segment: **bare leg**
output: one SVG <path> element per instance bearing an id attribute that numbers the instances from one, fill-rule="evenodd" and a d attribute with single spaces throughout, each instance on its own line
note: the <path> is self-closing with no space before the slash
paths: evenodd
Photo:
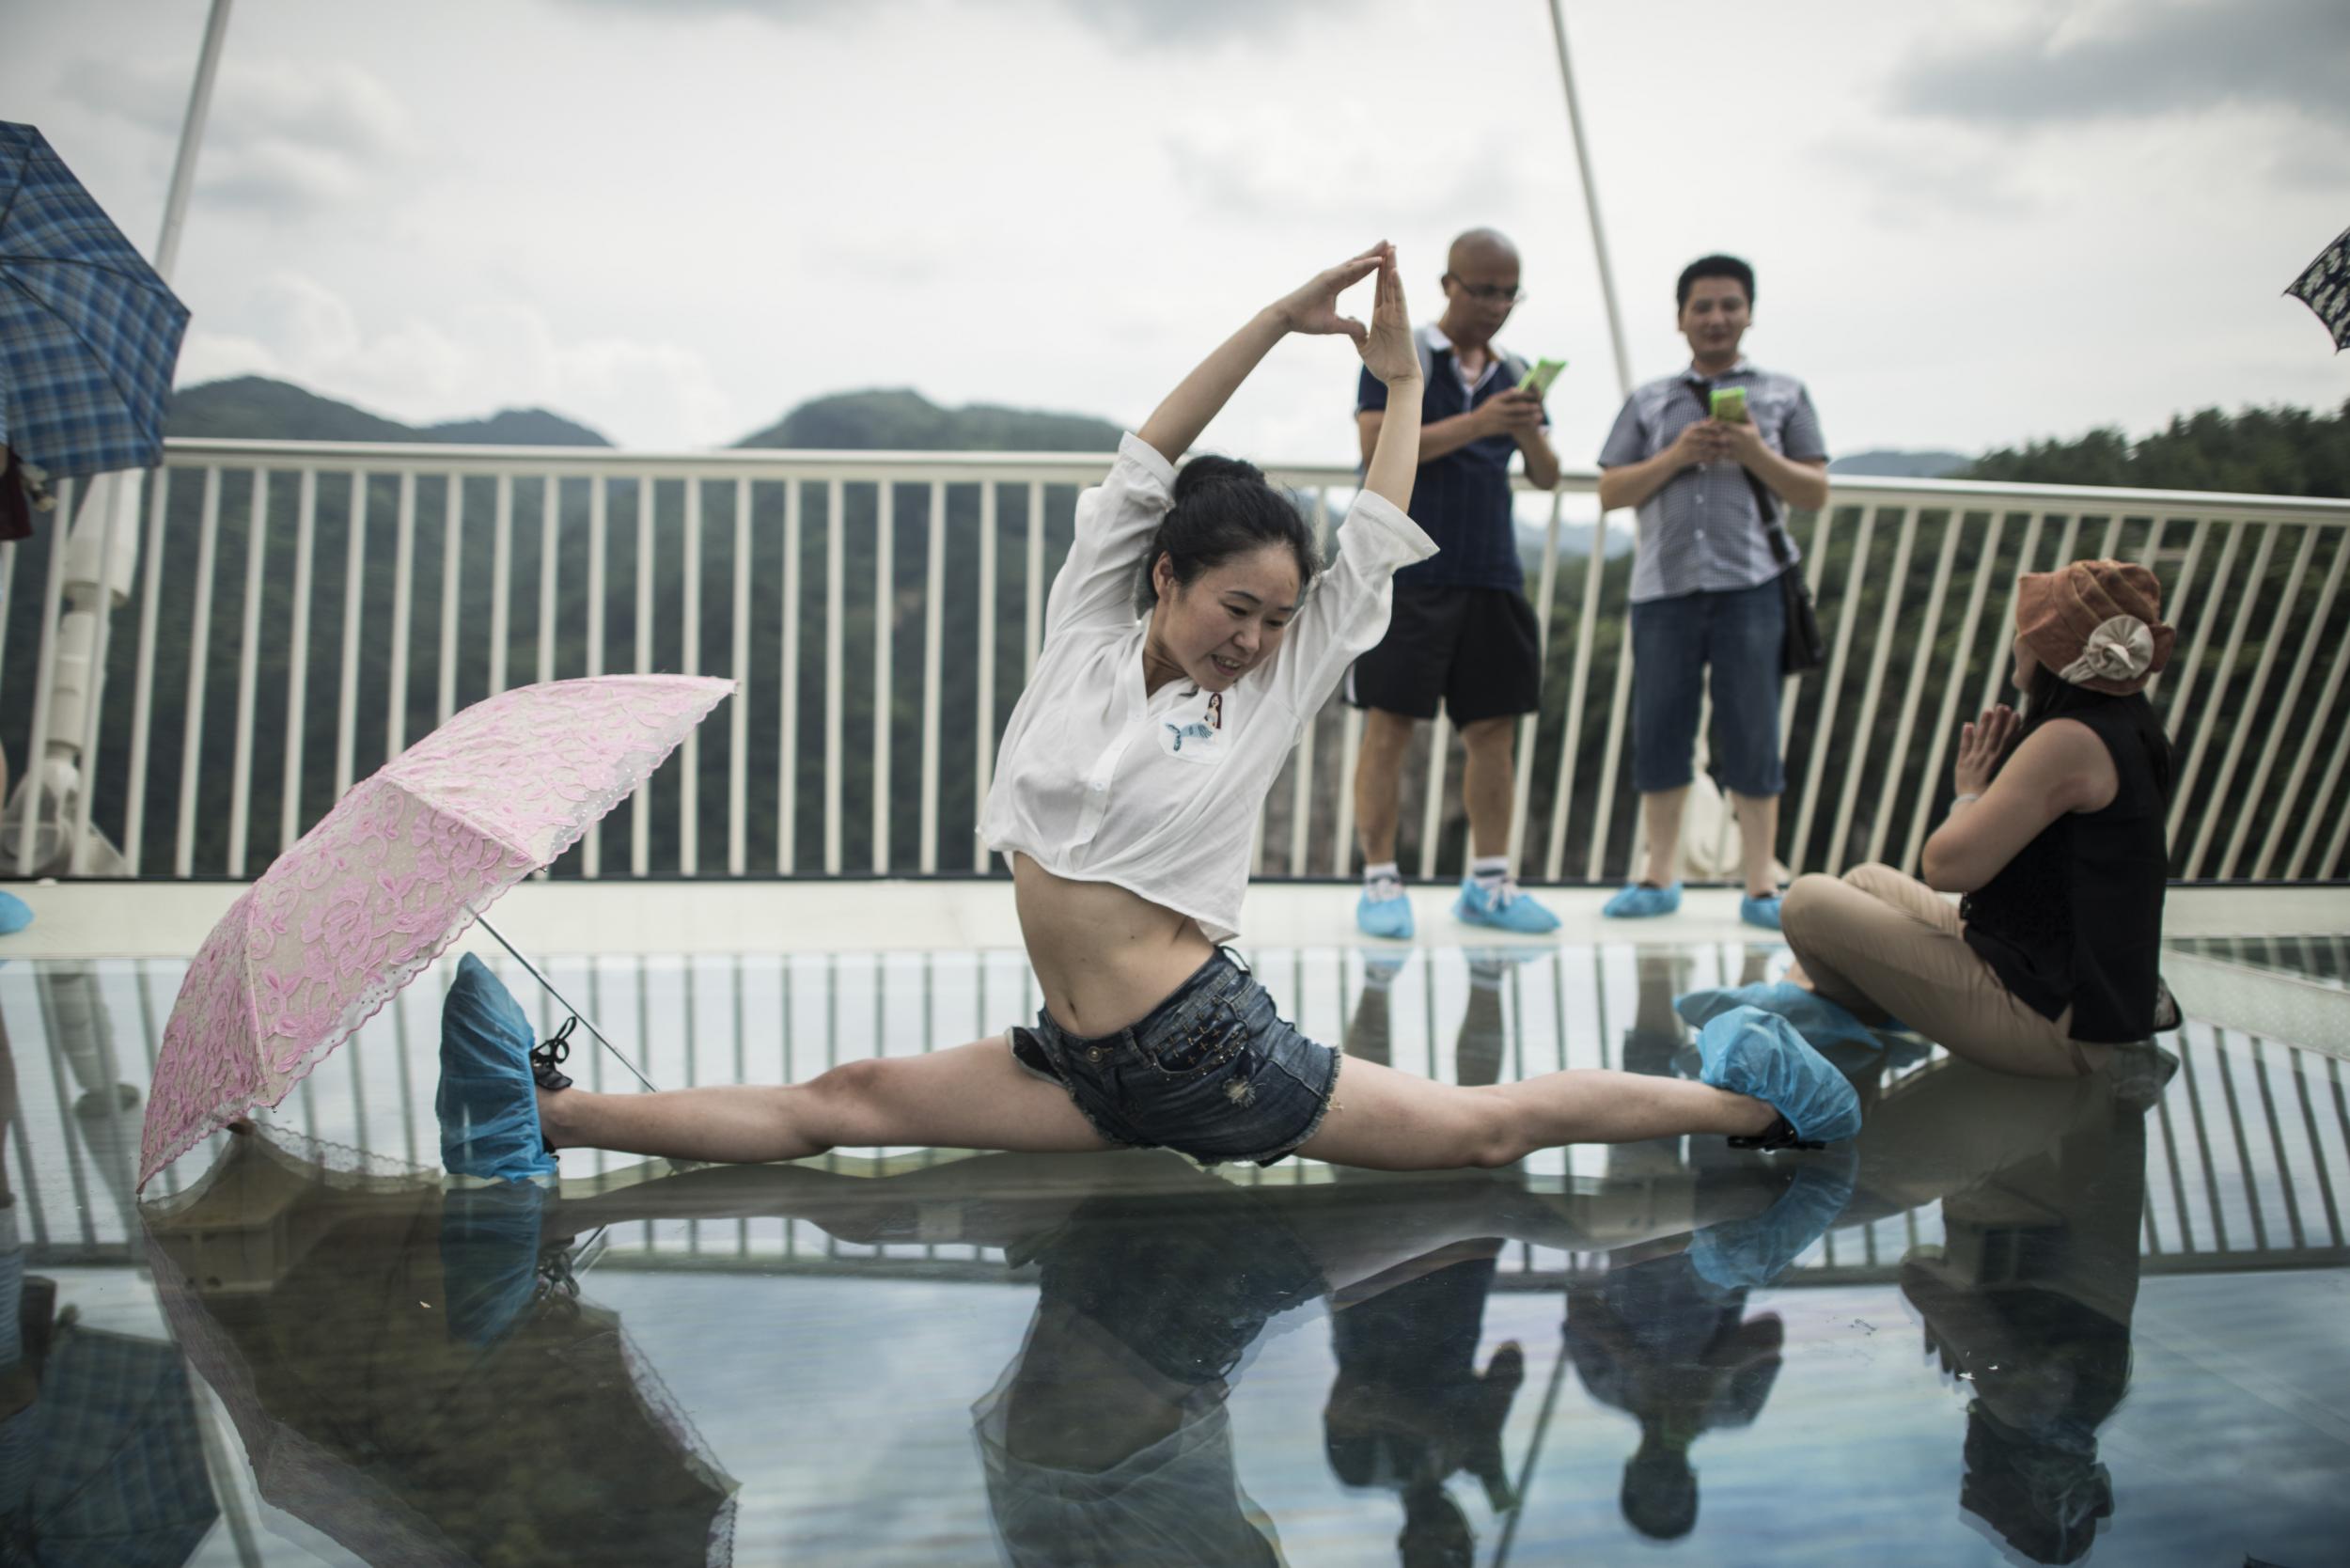
<path id="1" fill-rule="evenodd" d="M 1513 750 L 1517 719 L 1509 715 L 1473 722 L 1461 729 L 1465 755 L 1463 792 L 1474 856 L 1488 857 L 1508 855 L 1513 802 Z"/>
<path id="2" fill-rule="evenodd" d="M 1408 716 L 1373 708 L 1364 710 L 1364 726 L 1354 781 L 1358 840 L 1367 865 L 1377 865 L 1396 859 L 1401 770 L 1418 721 Z"/>
<path id="3" fill-rule="evenodd" d="M 1509 1165 L 1539 1149 L 1578 1142 L 1625 1142 L 1686 1133 L 1756 1136 L 1774 1124 L 1778 1112 L 1762 1101 L 1687 1080 L 1601 1070 L 1570 1070 L 1490 1087 L 1464 1088 L 1443 1085 L 1366 1061 L 1349 1061 L 1324 1122 L 1299 1153 L 1331 1163 L 1381 1169 L 1430 1169 Z"/>
<path id="4" fill-rule="evenodd" d="M 837 1147 L 912 1146 L 996 1150 L 1019 1152 L 1075 1152 L 1109 1148 L 1062 1090 L 1025 1072 L 999 1037 L 919 1057 L 870 1058 L 843 1064 L 802 1085 L 711 1087 L 641 1094 L 597 1094 L 575 1088 L 539 1095 L 541 1127 L 556 1148 L 581 1146 L 682 1159 L 740 1163 L 797 1159 Z"/>
<path id="5" fill-rule="evenodd" d="M 1683 816 L 1689 787 L 1685 785 L 1677 789 L 1642 794 L 1641 799 L 1648 847 L 1643 881 L 1653 886 L 1668 886 L 1678 880 Z"/>
<path id="6" fill-rule="evenodd" d="M 1774 865 L 1780 796 L 1751 796 L 1733 792 L 1731 797 L 1741 834 L 1743 871 L 1747 895 L 1761 899 L 1778 892 Z"/>

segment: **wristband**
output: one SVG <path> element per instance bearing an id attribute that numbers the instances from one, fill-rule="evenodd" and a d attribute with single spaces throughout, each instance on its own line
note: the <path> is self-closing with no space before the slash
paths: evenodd
<path id="1" fill-rule="evenodd" d="M 1979 792 L 1962 792 L 1954 795 L 1951 805 L 1952 810 L 1963 805 L 1973 803 L 1981 798 Z"/>

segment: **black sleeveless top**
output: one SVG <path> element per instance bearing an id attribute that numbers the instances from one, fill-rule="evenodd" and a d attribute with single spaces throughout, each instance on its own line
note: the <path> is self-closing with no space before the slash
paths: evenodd
<path id="1" fill-rule="evenodd" d="M 2152 1034 L 2158 985 L 2158 956 L 2168 863 L 2164 794 L 2154 757 L 2139 732 L 2146 698 L 2136 695 L 2065 713 L 2096 732 L 2114 760 L 2119 784 L 2113 802 L 2094 812 L 2064 814 L 2041 832 L 1986 884 L 1961 902 L 1966 940 L 2016 996 L 2044 1017 L 2055 1018 L 2071 1005 L 2070 1037 L 2088 1043 L 2115 1043 L 2141 1040 Z"/>

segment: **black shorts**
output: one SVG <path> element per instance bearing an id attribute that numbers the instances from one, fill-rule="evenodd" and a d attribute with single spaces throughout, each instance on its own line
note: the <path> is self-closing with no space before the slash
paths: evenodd
<path id="1" fill-rule="evenodd" d="M 1386 637 L 1351 666 L 1344 686 L 1345 700 L 1359 708 L 1373 708 L 1419 719 L 1434 718 L 1440 702 L 1455 728 L 1485 719 L 1522 714 L 1538 709 L 1541 672 L 1540 632 L 1535 611 L 1522 592 L 1511 589 L 1451 586 L 1415 588 L 1397 585 Z"/>

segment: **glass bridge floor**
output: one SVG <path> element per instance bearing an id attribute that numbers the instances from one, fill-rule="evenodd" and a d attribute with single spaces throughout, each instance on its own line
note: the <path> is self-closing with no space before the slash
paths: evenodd
<path id="1" fill-rule="evenodd" d="M 0 1273 L 0 1559 L 102 1563 L 1526 1564 L 2339 1564 L 2350 1560 L 2350 1106 L 2339 1048 L 2198 1019 L 2078 1084 L 1995 1078 L 1898 1036 L 1855 1071 L 1869 1116 L 1844 1150 L 1765 1157 L 1704 1138 L 1554 1151 L 1517 1170 L 1405 1180 L 1303 1164 L 1205 1172 L 1163 1152 L 1039 1159 L 915 1151 L 702 1170 L 568 1151 L 559 1189 L 449 1190 L 439 1177 L 432 1069 L 445 964 L 325 1062 L 253 1137 L 214 1137 L 134 1196 L 130 1186 L 151 1061 L 184 964 L 119 960 L 0 964 L 8 1076 Z M 1394 964 L 1333 948 L 1248 954 L 1289 1014 L 1317 1037 L 1449 1081 L 1488 1082 L 1574 1065 L 1671 1073 L 1692 1059 L 1671 996 L 1777 974 L 1783 948 L 1731 945 L 1418 950 Z M 1017 953 L 557 959 L 548 973 L 658 1085 L 793 1079 L 857 1056 L 907 1054 L 995 1032 L 1037 1005 Z M 2342 944 L 2200 940 L 2180 951 L 2342 989 Z M 499 971 L 549 1029 L 562 1015 L 510 964 Z M 628 1080 L 593 1049 L 571 1066 L 592 1088 Z"/>

